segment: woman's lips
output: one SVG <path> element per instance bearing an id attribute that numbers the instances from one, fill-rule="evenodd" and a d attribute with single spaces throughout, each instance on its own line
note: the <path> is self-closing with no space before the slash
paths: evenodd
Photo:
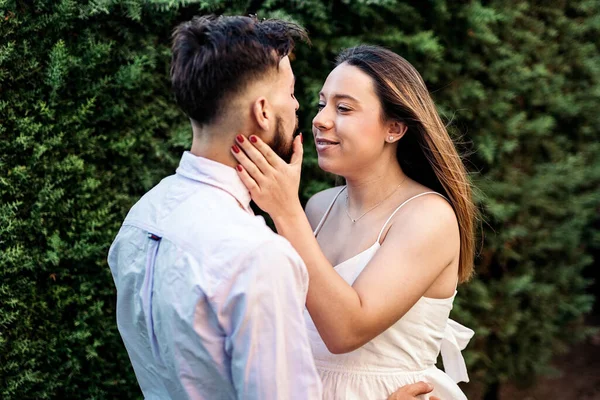
<path id="1" fill-rule="evenodd" d="M 315 141 L 317 152 L 322 152 L 330 149 L 338 145 L 340 143 L 331 140 L 316 138 Z"/>

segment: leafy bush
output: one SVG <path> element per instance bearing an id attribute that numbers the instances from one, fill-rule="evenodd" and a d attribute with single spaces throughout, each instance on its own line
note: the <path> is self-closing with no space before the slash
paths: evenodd
<path id="1" fill-rule="evenodd" d="M 598 212 L 600 204 L 600 113 L 599 3 L 595 1 L 561 2 L 490 1 L 480 2 L 366 0 L 166 1 L 4 1 L 0 1 L 0 218 L 0 397 L 4 398 L 133 398 L 141 395 L 115 324 L 114 286 L 105 259 L 110 244 L 131 204 L 164 176 L 171 173 L 191 139 L 189 124 L 170 98 L 168 76 L 170 31 L 179 22 L 199 13 L 258 13 L 260 17 L 288 17 L 308 27 L 314 45 L 298 47 L 294 63 L 303 132 L 309 133 L 319 90 L 339 49 L 363 42 L 385 45 L 411 61 L 423 75 L 440 109 L 465 153 L 485 218 L 483 244 L 474 280 L 460 288 L 453 317 L 477 331 L 466 354 L 472 377 L 488 385 L 491 399 L 499 383 L 509 380 L 526 382 L 547 371 L 552 354 L 585 335 L 581 319 L 593 305 L 582 270 L 593 262 L 591 246 L 598 248 Z M 302 190 L 303 199 L 332 184 L 334 178 L 319 170 L 310 138 L 307 142 Z"/>

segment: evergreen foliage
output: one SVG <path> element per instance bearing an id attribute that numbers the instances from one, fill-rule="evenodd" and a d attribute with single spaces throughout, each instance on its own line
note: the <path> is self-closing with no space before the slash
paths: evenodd
<path id="1" fill-rule="evenodd" d="M 586 334 L 581 320 L 594 304 L 582 274 L 599 249 L 600 171 L 600 4 L 593 0 L 550 2 L 512 0 L 479 1 L 305 0 L 225 1 L 221 0 L 21 1 L 0 0 L 0 377 L 0 397 L 10 399 L 85 398 L 107 399 L 140 397 L 140 391 L 116 327 L 114 286 L 105 260 L 108 248 L 130 206 L 161 178 L 173 172 L 182 151 L 191 143 L 189 123 L 171 101 L 168 78 L 170 32 L 178 21 L 209 12 L 235 14 L 257 12 L 259 16 L 291 19 L 309 28 L 313 46 L 299 46 L 294 63 L 302 129 L 307 137 L 302 187 L 302 199 L 333 184 L 334 178 L 318 170 L 310 133 L 320 89 L 340 49 L 360 43 L 382 44 L 408 59 L 421 72 L 466 157 L 484 218 L 482 247 L 474 280 L 460 288 L 452 317 L 477 331 L 466 353 L 472 379 L 488 385 L 491 399 L 498 384 L 508 380 L 525 383 L 549 370 L 551 356 Z"/>
<path id="2" fill-rule="evenodd" d="M 179 153 L 170 150 L 172 129 L 182 121 L 170 98 L 168 76 L 170 28 L 177 12 L 144 10 L 140 2 L 130 2 L 122 6 L 111 2 L 94 2 L 84 5 L 71 1 L 4 2 L 0 12 L 0 80 L 0 337 L 0 399 L 95 398 L 135 398 L 140 393 L 115 323 L 114 285 L 106 263 L 108 248 L 126 212 L 135 198 L 158 182 L 176 162 Z"/>

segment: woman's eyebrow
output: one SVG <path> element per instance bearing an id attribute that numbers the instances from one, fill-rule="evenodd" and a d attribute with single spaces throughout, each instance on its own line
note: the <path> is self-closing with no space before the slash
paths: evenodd
<path id="1" fill-rule="evenodd" d="M 346 94 L 336 93 L 331 96 L 332 98 L 337 100 L 341 99 L 345 99 L 353 101 L 357 103 L 359 103 L 359 101 L 355 98 L 351 96 Z M 321 92 L 320 91 L 319 96 L 324 96 L 323 92 Z"/>

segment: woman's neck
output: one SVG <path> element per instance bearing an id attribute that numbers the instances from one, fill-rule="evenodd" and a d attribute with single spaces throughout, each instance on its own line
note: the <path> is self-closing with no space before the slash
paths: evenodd
<path id="1" fill-rule="evenodd" d="M 402 186 L 406 183 L 408 177 L 404 174 L 398 162 L 379 166 L 373 169 L 369 169 L 369 173 L 359 176 L 349 176 L 345 177 L 347 186 L 348 202 L 349 208 L 359 213 L 372 207 L 379 202 L 383 202 Z"/>

